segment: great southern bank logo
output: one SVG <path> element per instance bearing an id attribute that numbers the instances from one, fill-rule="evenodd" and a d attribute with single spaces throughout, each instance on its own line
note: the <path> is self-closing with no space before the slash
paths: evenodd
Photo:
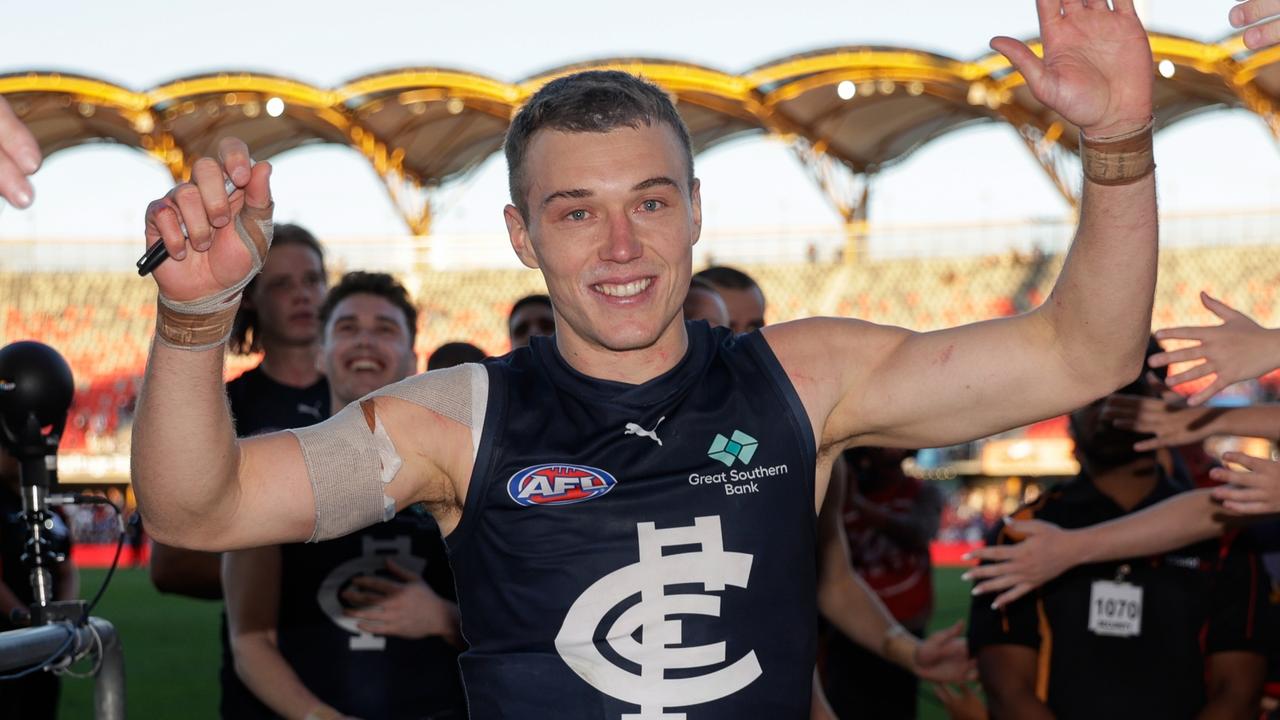
<path id="1" fill-rule="evenodd" d="M 547 464 L 526 468 L 514 474 L 508 482 L 508 493 L 515 502 L 523 506 L 554 505 L 574 504 L 599 497 L 610 491 L 616 484 L 616 479 L 609 473 L 600 469 L 585 466 L 562 464 Z"/>
<path id="2" fill-rule="evenodd" d="M 720 433 L 715 436 L 707 453 L 709 457 L 722 463 L 727 467 L 732 467 L 736 459 L 745 465 L 749 464 L 758 447 L 758 442 L 750 436 L 738 430 L 734 430 L 729 439 Z"/>

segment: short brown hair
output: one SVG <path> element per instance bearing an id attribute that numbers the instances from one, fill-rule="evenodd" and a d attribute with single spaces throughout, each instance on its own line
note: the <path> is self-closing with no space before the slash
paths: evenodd
<path id="1" fill-rule="evenodd" d="M 319 317 L 322 327 L 327 327 L 327 323 L 337 305 L 346 298 L 358 294 L 368 294 L 383 298 L 400 309 L 404 314 L 409 334 L 410 348 L 413 348 L 416 338 L 418 311 L 412 301 L 406 288 L 390 274 L 377 272 L 352 271 L 345 274 L 338 283 L 329 290 L 319 310 Z"/>
<path id="2" fill-rule="evenodd" d="M 242 355 L 252 354 L 261 350 L 261 344 L 256 331 L 258 318 L 256 308 L 248 307 L 242 302 L 233 321 L 232 333 L 229 340 L 229 347 L 232 353 Z M 274 227 L 272 247 L 287 245 L 300 245 L 308 248 L 314 252 L 319 260 L 321 272 L 325 272 L 324 251 L 318 240 L 307 230 L 295 224 L 279 224 Z M 244 296 L 251 294 L 256 286 L 259 276 L 255 275 L 243 291 Z"/>
<path id="3" fill-rule="evenodd" d="M 622 71 L 597 71 L 581 72 L 552 80 L 536 92 L 515 116 L 506 135 L 504 150 L 508 166 L 509 188 L 512 202 L 527 221 L 529 216 L 524 173 L 524 161 L 529 141 L 538 130 L 547 129 L 577 133 L 605 133 L 621 127 L 638 128 L 642 125 L 650 127 L 663 122 L 675 131 L 682 146 L 688 167 L 687 180 L 691 192 L 694 178 L 692 148 L 688 129 L 668 94 L 653 83 Z"/>

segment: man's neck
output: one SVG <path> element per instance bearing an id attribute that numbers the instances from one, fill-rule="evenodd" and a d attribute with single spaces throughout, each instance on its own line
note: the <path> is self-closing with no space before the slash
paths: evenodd
<path id="1" fill-rule="evenodd" d="M 562 357 L 572 368 L 589 377 L 602 380 L 638 385 L 660 376 L 673 368 L 684 358 L 690 343 L 682 315 L 678 315 L 653 344 L 647 347 L 630 350 L 615 351 L 589 343 L 571 332 L 557 332 L 553 338 Z"/>
<path id="2" fill-rule="evenodd" d="M 1159 475 L 1159 471 L 1154 458 L 1144 458 L 1098 474 L 1090 479 L 1099 492 L 1108 497 L 1126 512 L 1130 512 L 1154 491 Z"/>
<path id="3" fill-rule="evenodd" d="M 308 387 L 318 381 L 321 375 L 316 365 L 316 359 L 319 352 L 319 344 L 298 345 L 278 343 L 271 343 L 264 341 L 264 357 L 260 365 L 263 372 L 274 381 L 288 386 L 300 388 Z"/>

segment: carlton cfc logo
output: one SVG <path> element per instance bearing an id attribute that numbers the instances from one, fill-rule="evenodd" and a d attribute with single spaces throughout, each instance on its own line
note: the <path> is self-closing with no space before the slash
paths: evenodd
<path id="1" fill-rule="evenodd" d="M 616 484 L 616 479 L 609 473 L 599 469 L 585 466 L 560 464 L 545 464 L 524 469 L 511 476 L 508 485 L 509 496 L 517 503 L 524 506 L 561 505 L 574 504 L 599 497 L 610 491 Z"/>

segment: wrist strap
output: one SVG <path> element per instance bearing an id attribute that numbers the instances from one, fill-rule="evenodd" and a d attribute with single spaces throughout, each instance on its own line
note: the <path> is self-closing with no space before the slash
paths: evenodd
<path id="1" fill-rule="evenodd" d="M 1082 132 L 1080 136 L 1081 150 L 1081 160 L 1085 177 L 1093 183 L 1105 186 L 1117 186 L 1131 184 L 1149 176 L 1155 169 L 1153 146 L 1154 117 L 1140 129 L 1120 135 L 1102 138 L 1091 138 Z"/>
<path id="2" fill-rule="evenodd" d="M 252 268 L 240 281 L 212 295 L 192 301 L 174 301 L 160 294 L 158 298 L 156 332 L 158 340 L 169 347 L 193 351 L 207 350 L 219 346 L 228 340 L 244 289 L 262 268 L 273 237 L 273 203 L 262 209 L 246 207 L 236 216 L 234 223 L 237 234 L 248 250 L 252 261 Z"/>

